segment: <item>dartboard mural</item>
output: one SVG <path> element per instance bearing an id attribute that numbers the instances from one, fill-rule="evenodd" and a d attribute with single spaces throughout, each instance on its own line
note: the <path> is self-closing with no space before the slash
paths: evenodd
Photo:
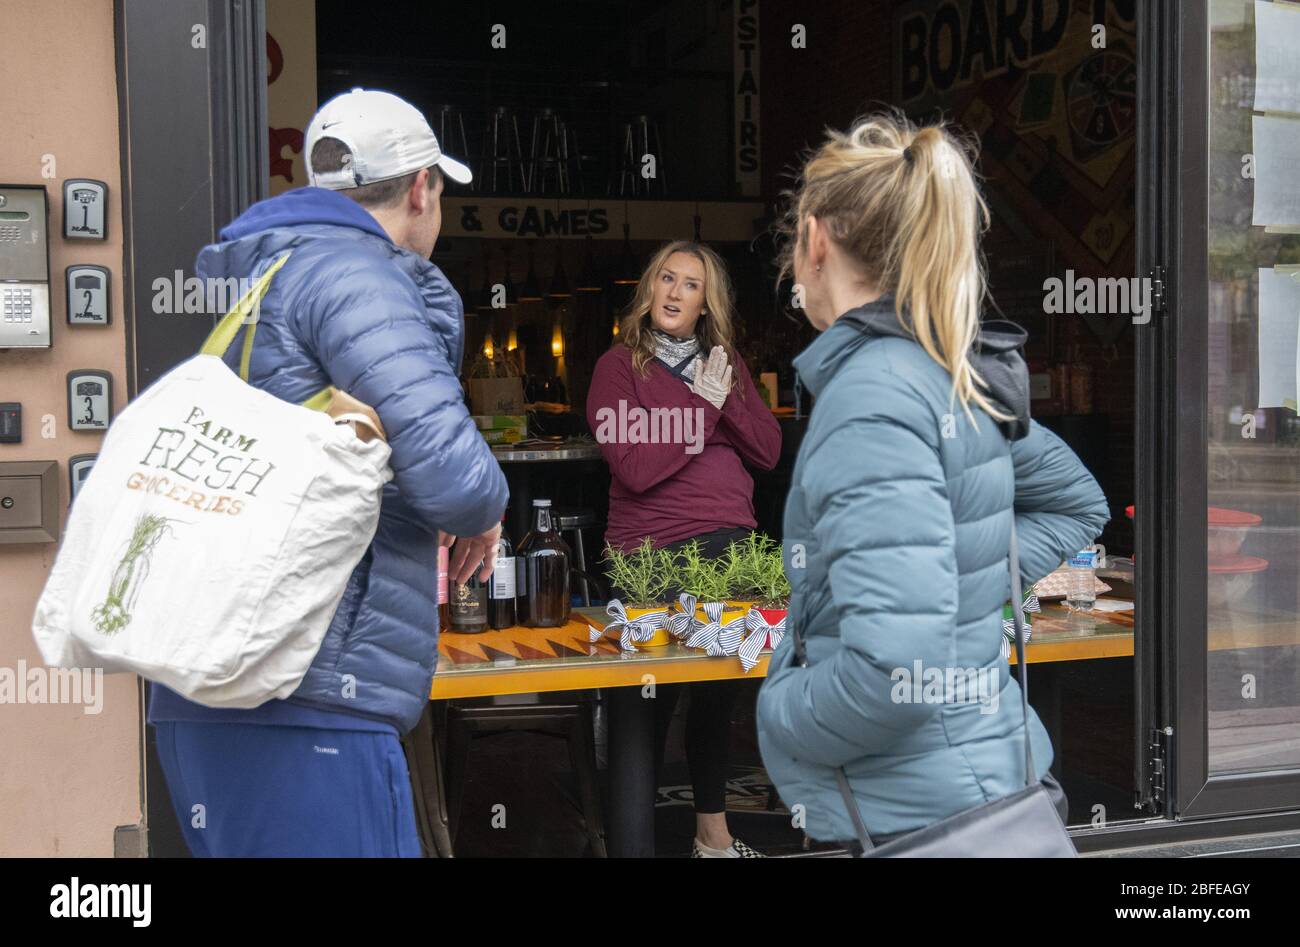
<path id="1" fill-rule="evenodd" d="M 1136 118 L 1136 64 L 1131 56 L 1121 50 L 1105 50 L 1092 55 L 1081 63 L 1067 76 L 1065 90 L 1067 116 L 1076 155 L 1085 160 L 1129 136 L 1133 130 Z"/>

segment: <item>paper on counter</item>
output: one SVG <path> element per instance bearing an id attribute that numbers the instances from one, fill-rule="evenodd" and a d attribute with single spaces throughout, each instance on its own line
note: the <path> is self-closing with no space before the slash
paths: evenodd
<path id="1" fill-rule="evenodd" d="M 1252 224 L 1256 226 L 1300 227 L 1300 174 L 1296 174 L 1296 164 L 1300 151 L 1300 118 L 1256 114 L 1253 118 L 1253 140 L 1252 147 L 1255 163 L 1255 180 Z"/>
<path id="2" fill-rule="evenodd" d="M 1257 407 L 1288 407 L 1295 411 L 1300 387 L 1300 279 L 1300 275 L 1280 270 L 1261 268 L 1258 272 L 1259 287 L 1258 342 L 1258 373 L 1259 387 Z"/>
<path id="3" fill-rule="evenodd" d="M 1092 611 L 1108 612 L 1119 612 L 1130 611 L 1134 609 L 1134 603 L 1131 601 L 1127 601 L 1115 599 L 1102 599 L 1100 598 L 1095 600 Z"/>
<path id="4" fill-rule="evenodd" d="M 1256 75 L 1254 109 L 1258 111 L 1270 111 L 1300 113 L 1300 43 L 1300 8 L 1291 4 L 1255 1 Z"/>

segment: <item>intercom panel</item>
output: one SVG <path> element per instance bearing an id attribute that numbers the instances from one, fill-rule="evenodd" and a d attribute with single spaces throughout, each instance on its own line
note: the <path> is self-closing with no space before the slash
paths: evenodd
<path id="1" fill-rule="evenodd" d="M 51 344 L 48 237 L 48 205 L 45 187 L 35 185 L 0 185 L 0 348 L 49 348 Z"/>

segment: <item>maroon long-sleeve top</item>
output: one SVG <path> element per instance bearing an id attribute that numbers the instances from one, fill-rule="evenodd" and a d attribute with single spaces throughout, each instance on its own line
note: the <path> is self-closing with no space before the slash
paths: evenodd
<path id="1" fill-rule="evenodd" d="M 658 359 L 651 359 L 644 379 L 633 367 L 631 349 L 618 344 L 598 359 L 587 400 L 587 417 L 612 473 L 606 541 L 619 548 L 634 545 L 649 535 L 658 546 L 726 527 L 754 528 L 753 481 L 744 465 L 771 470 L 780 455 L 781 428 L 756 388 L 743 361 L 733 368 L 733 387 L 721 410 L 691 390 L 685 381 L 674 376 Z M 680 442 L 646 442 L 630 422 L 636 417 L 635 407 L 649 416 L 652 409 L 680 409 L 703 423 L 702 434 L 693 429 L 694 445 Z M 647 438 L 652 426 L 648 419 L 642 427 Z M 660 414 L 659 431 L 666 430 Z"/>

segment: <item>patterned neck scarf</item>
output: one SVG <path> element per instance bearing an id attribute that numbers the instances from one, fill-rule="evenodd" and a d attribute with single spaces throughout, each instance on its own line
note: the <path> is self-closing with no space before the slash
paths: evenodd
<path id="1" fill-rule="evenodd" d="M 655 355 L 670 368 L 674 368 L 689 356 L 694 356 L 699 353 L 700 347 L 698 339 L 693 336 L 688 339 L 679 339 L 652 326 L 650 330 L 655 344 Z M 692 383 L 694 374 L 694 362 L 693 357 L 682 373 L 682 377 L 687 381 Z"/>

